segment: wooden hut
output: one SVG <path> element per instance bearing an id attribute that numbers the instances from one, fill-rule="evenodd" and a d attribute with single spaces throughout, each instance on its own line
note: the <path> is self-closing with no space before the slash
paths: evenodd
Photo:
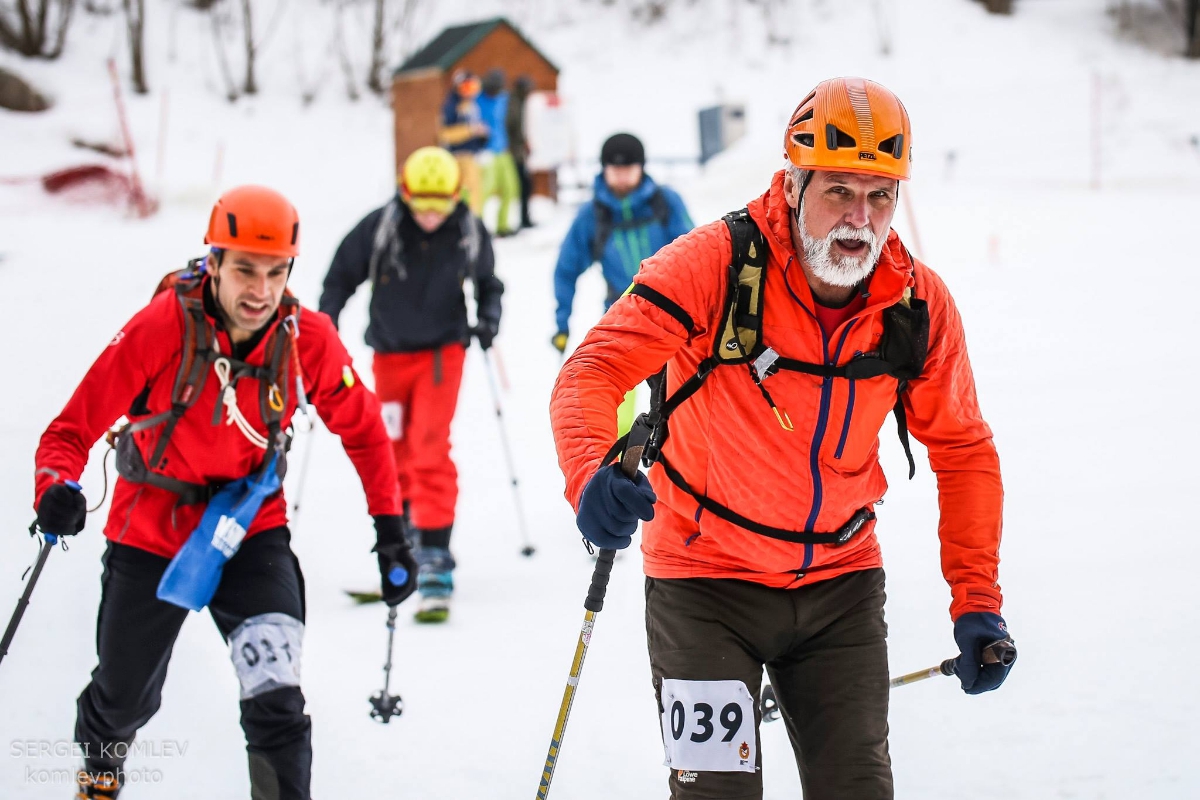
<path id="1" fill-rule="evenodd" d="M 397 175 L 406 157 L 419 147 L 437 144 L 442 105 L 451 87 L 453 74 L 461 68 L 481 76 L 494 68 L 503 68 L 510 86 L 515 77 L 525 75 L 531 79 L 535 91 L 556 91 L 559 69 L 514 26 L 502 17 L 447 28 L 399 67 L 393 75 L 392 92 L 395 139 L 395 162 Z M 552 172 L 536 172 L 532 174 L 534 194 L 556 197 L 556 175 Z"/>

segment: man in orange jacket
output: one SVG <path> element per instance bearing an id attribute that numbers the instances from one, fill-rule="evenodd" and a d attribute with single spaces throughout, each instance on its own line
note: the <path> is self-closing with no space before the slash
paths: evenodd
<path id="1" fill-rule="evenodd" d="M 890 227 L 901 181 L 909 178 L 911 135 L 907 113 L 892 92 L 867 80 L 847 78 L 823 81 L 795 110 L 785 136 L 785 167 L 747 210 L 694 230 L 644 262 L 630 294 L 617 301 L 565 364 L 553 393 L 552 412 L 557 451 L 579 527 L 589 541 L 605 548 L 625 548 L 642 518 L 649 650 L 673 798 L 753 798 L 762 793 L 757 732 L 762 669 L 766 667 L 795 750 L 806 800 L 881 800 L 894 796 L 887 742 L 888 674 L 882 562 L 873 509 L 886 491 L 877 438 L 889 412 L 895 412 L 907 452 L 909 431 L 925 444 L 938 479 L 943 572 L 951 588 L 958 675 L 968 694 L 995 689 L 1010 667 L 984 661 L 987 646 L 1007 638 L 997 577 L 1002 508 L 1001 473 L 990 430 L 980 415 L 960 317 L 942 279 L 910 254 Z M 616 410 L 626 391 L 657 373 L 653 408 L 634 428 L 649 432 L 650 474 L 627 478 L 612 461 Z"/>

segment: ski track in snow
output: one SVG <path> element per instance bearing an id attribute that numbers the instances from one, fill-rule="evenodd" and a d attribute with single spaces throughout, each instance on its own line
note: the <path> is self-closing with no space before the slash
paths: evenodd
<path id="1" fill-rule="evenodd" d="M 747 138 L 704 170 L 651 165 L 651 172 L 679 188 L 699 224 L 761 193 L 778 164 L 781 125 L 805 91 L 829 74 L 864 74 L 902 96 L 913 118 L 917 157 L 910 192 L 926 261 L 945 278 L 963 313 L 982 405 L 1001 452 L 1007 495 L 1001 581 L 1020 660 L 1000 692 L 968 698 L 946 678 L 899 689 L 892 698 L 891 741 L 898 798 L 1183 798 L 1200 796 L 1193 758 L 1200 699 L 1188 671 L 1197 655 L 1190 575 L 1200 553 L 1187 505 L 1197 480 L 1192 368 L 1173 351 L 1195 340 L 1188 301 L 1200 288 L 1186 240 L 1200 209 L 1200 155 L 1189 142 L 1200 120 L 1200 67 L 1114 40 L 1104 13 L 1086 0 L 1018 4 L 1014 18 L 995 18 L 965 0 L 854 2 L 799 2 L 788 17 L 792 49 L 763 48 L 760 16 L 713 0 L 677 8 L 662 26 L 626 33 L 622 7 L 532 1 L 440 4 L 419 19 L 423 41 L 447 23 L 507 12 L 560 66 L 584 161 L 614 129 L 642 134 L 652 157 L 696 152 L 695 110 L 723 98 L 747 102 Z M 306 573 L 308 612 L 303 681 L 314 728 L 315 797 L 521 798 L 535 793 L 581 621 L 591 562 L 580 545 L 555 459 L 546 408 L 559 357 L 551 350 L 553 258 L 575 208 L 536 201 L 537 229 L 496 243 L 498 272 L 507 285 L 500 349 L 510 384 L 502 402 L 537 556 L 524 560 L 482 358 L 470 353 L 453 435 L 462 488 L 454 540 L 459 590 L 449 625 L 420 628 L 403 606 L 391 689 L 404 697 L 404 715 L 385 727 L 369 720 L 367 697 L 382 687 L 386 608 L 353 606 L 341 590 L 376 584 L 372 530 L 357 478 L 335 438 L 323 430 L 298 437 L 287 488 L 293 491 L 306 448 L 316 448 L 292 542 Z M 302 253 L 291 285 L 312 306 L 333 250 L 352 225 L 391 192 L 391 112 L 374 100 L 344 101 L 335 71 L 312 106 L 301 107 L 294 84 L 294 51 L 319 75 L 320 47 L 330 9 L 310 2 L 302 22 L 286 17 L 260 65 L 261 98 L 229 106 L 218 97 L 209 33 L 190 11 L 150 13 L 150 96 L 127 99 L 143 176 L 153 187 L 161 88 L 171 89 L 162 212 L 142 222 L 110 209 L 69 204 L 28 187 L 0 186 L 0 339 L 7 342 L 7 389 L 1 396 L 0 610 L 6 623 L 36 549 L 26 535 L 36 441 L 105 343 L 146 300 L 160 275 L 201 252 L 217 149 L 223 143 L 223 188 L 241 182 L 267 182 L 292 198 L 302 214 Z M 93 666 L 104 512 L 49 562 L 0 676 L 0 798 L 65 798 L 54 772 L 78 764 L 69 751 L 76 698 Z M 555 799 L 665 797 L 665 775 L 644 640 L 640 556 L 628 551 L 617 564 L 591 646 L 552 787 Z M 129 763 L 154 785 L 131 785 L 122 798 L 235 798 L 249 795 L 234 673 L 212 622 L 189 619 L 176 645 L 161 710 L 139 735 L 149 750 Z M 955 652 L 938 562 L 936 484 L 922 456 L 911 484 L 889 423 L 879 445 L 893 484 L 878 525 L 889 574 L 890 657 L 895 675 L 934 664 Z M 102 139 L 116 131 L 103 57 L 121 50 L 118 19 L 79 14 L 61 65 L 1 60 L 55 93 L 57 109 L 36 117 L 0 112 L 0 176 L 33 175 L 93 159 L 66 144 L 70 134 Z M 799 797 L 799 782 L 782 724 L 762 728 L 765 798 Z M 599 315 L 604 285 L 595 269 L 581 281 L 572 322 L 574 343 Z M 360 372 L 370 380 L 370 354 L 362 342 L 366 292 L 359 292 L 341 322 Z M 1102 189 L 1090 190 L 1092 85 L 1101 86 Z M 872 7 L 888 13 L 893 55 L 880 56 Z M 82 480 L 90 502 L 100 497 L 100 444 Z M 176 26 L 176 62 L 166 62 L 167 24 Z M 910 246 L 916 243 L 903 208 L 895 225 Z"/>

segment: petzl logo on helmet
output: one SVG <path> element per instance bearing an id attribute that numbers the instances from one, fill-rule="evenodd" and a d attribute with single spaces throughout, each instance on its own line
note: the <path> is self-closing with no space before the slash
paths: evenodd
<path id="1" fill-rule="evenodd" d="M 869 152 L 865 151 L 860 151 L 857 157 L 861 160 L 866 160 L 875 161 L 876 157 L 874 153 Z"/>

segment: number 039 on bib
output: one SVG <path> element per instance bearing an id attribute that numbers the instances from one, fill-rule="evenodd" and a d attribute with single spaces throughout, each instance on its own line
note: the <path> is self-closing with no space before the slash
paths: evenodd
<path id="1" fill-rule="evenodd" d="M 665 765 L 674 769 L 694 771 L 727 772 L 755 772 L 757 747 L 753 698 L 744 683 L 737 680 L 697 681 L 663 679 L 661 697 L 663 711 L 661 720 L 665 754 Z"/>

